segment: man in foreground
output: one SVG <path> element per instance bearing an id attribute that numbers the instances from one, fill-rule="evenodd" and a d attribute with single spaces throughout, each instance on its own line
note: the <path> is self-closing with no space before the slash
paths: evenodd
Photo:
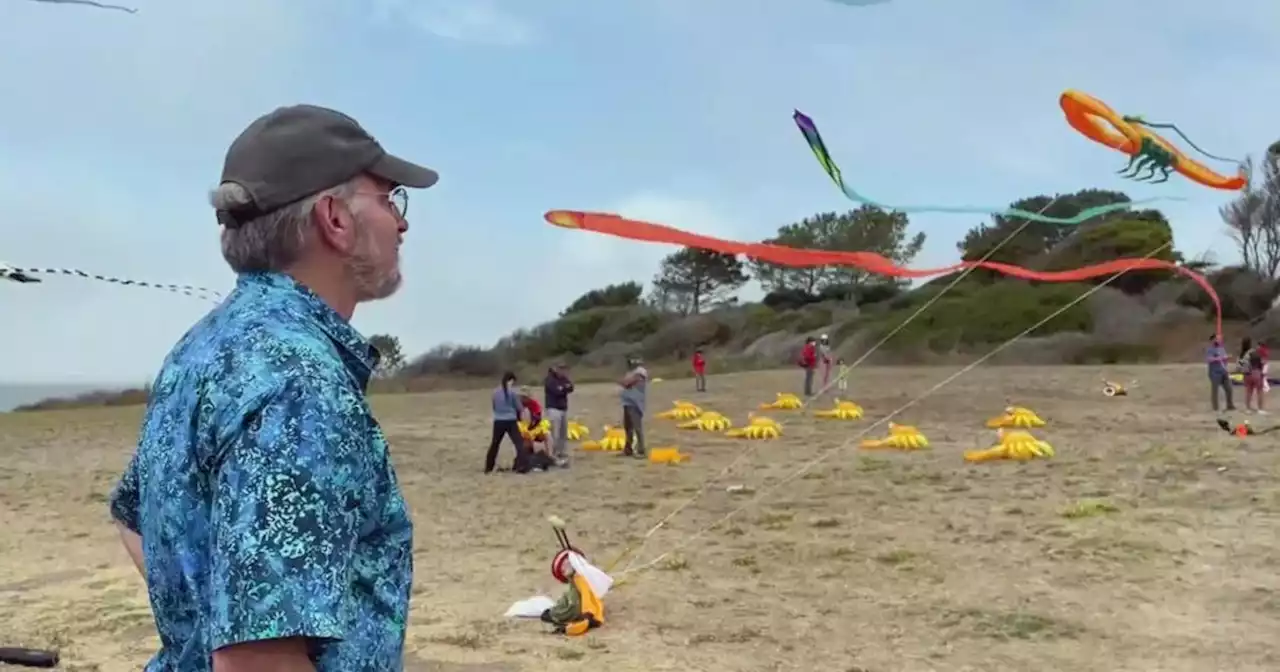
<path id="1" fill-rule="evenodd" d="M 231 295 L 190 330 L 171 351 L 155 381 L 137 449 L 111 499 L 111 511 L 129 553 L 146 580 L 162 647 L 145 669 L 155 672 L 400 671 L 412 575 L 412 527 L 381 431 L 366 402 L 365 390 L 379 355 L 349 323 L 357 304 L 391 296 L 401 283 L 398 249 L 406 229 L 407 187 L 426 188 L 438 181 L 435 173 L 390 155 L 351 118 L 323 107 L 296 106 L 277 110 L 253 122 L 231 145 L 212 202 L 220 226 L 222 254 L 239 279 Z"/>

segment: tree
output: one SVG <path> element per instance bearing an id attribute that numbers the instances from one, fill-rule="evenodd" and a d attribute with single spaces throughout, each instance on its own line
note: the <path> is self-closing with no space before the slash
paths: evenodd
<path id="1" fill-rule="evenodd" d="M 378 334 L 370 337 L 369 342 L 380 354 L 378 366 L 374 373 L 376 377 L 383 378 L 392 376 L 399 372 L 405 365 L 406 361 L 399 341 L 397 337 L 385 334 Z"/>
<path id="2" fill-rule="evenodd" d="M 1101 225 L 1090 227 L 1061 243 L 1045 256 L 1044 270 L 1066 270 L 1123 258 L 1138 258 L 1147 257 L 1177 263 L 1182 261 L 1181 254 L 1174 249 L 1172 227 L 1159 211 L 1142 211 L 1131 214 L 1128 218 L 1108 221 Z M 1111 281 L 1110 286 L 1130 294 L 1142 294 L 1155 285 L 1170 280 L 1170 271 L 1153 271 L 1131 270 Z M 1110 276 L 1094 279 L 1095 283 L 1106 281 Z"/>
<path id="3" fill-rule="evenodd" d="M 1261 180 L 1256 180 L 1236 199 L 1219 210 L 1230 236 L 1237 246 L 1241 255 L 1243 267 L 1267 278 L 1274 278 L 1280 270 L 1280 155 L 1274 158 L 1269 154 L 1262 164 Z M 1246 170 L 1252 170 L 1251 162 L 1246 162 Z"/>
<path id="4" fill-rule="evenodd" d="M 685 248 L 663 259 L 658 273 L 653 282 L 655 298 L 660 297 L 663 304 L 660 309 L 678 305 L 677 312 L 684 314 L 699 314 L 703 309 L 735 301 L 734 292 L 749 280 L 743 269 L 743 263 L 734 255 L 693 248 Z"/>
<path id="5" fill-rule="evenodd" d="M 836 219 L 826 231 L 828 237 L 828 249 L 839 251 L 863 251 L 881 255 L 899 265 L 907 265 L 918 255 L 927 237 L 922 231 L 908 237 L 909 218 L 905 213 L 886 211 L 870 205 L 863 206 Z M 865 284 L 882 284 L 882 277 L 871 281 L 871 276 L 865 271 L 851 267 L 835 267 L 830 270 L 829 281 L 824 283 L 824 289 L 837 285 L 846 285 L 849 292 L 858 293 Z"/>
<path id="6" fill-rule="evenodd" d="M 755 259 L 749 259 L 748 263 L 752 275 L 759 281 L 767 293 L 792 290 L 808 295 L 814 295 L 821 285 L 825 269 L 821 267 L 796 268 L 783 266 Z M 823 241 L 819 239 L 819 219 L 823 215 L 819 215 L 779 228 L 776 236 L 762 242 L 796 248 L 815 248 L 822 249 Z"/>
<path id="7" fill-rule="evenodd" d="M 966 262 L 982 259 L 998 245 L 1001 246 L 987 260 L 1026 266 L 1036 258 L 1053 249 L 1078 232 L 1121 218 L 1133 218 L 1134 212 L 1127 210 L 1117 210 L 1090 220 L 1079 227 L 1058 225 L 1033 221 L 1007 242 L 1001 243 L 1026 222 L 1023 218 L 995 216 L 991 224 L 981 224 L 969 230 L 956 246 Z M 1128 203 L 1132 200 L 1123 193 L 1105 190 L 1085 189 L 1072 194 L 1042 195 L 1021 199 L 1010 204 L 1010 208 L 1039 213 L 1049 217 L 1064 218 L 1072 217 L 1089 208 L 1120 203 Z"/>
<path id="8" fill-rule="evenodd" d="M 625 307 L 639 304 L 643 289 L 641 283 L 631 282 L 626 282 L 617 284 L 611 284 L 603 288 L 590 290 L 576 299 L 561 313 L 562 317 L 575 313 L 602 307 Z"/>
<path id="9" fill-rule="evenodd" d="M 903 213 L 891 212 L 869 205 L 863 205 L 857 209 L 841 213 L 830 212 L 817 214 L 780 228 L 776 236 L 764 242 L 791 247 L 819 249 L 834 251 L 864 251 L 881 255 L 899 264 L 907 264 L 919 253 L 925 241 L 924 232 L 908 237 L 909 218 Z M 799 291 L 807 296 L 832 295 L 857 296 L 860 287 L 868 282 L 868 273 L 852 267 L 824 266 L 801 268 L 783 267 L 756 259 L 750 262 L 753 273 L 768 292 L 780 292 L 779 296 Z"/>

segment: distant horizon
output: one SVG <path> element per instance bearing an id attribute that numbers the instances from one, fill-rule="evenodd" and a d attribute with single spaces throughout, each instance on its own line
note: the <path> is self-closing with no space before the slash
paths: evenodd
<path id="1" fill-rule="evenodd" d="M 51 398 L 65 398 L 98 391 L 116 391 L 143 386 L 146 383 L 88 383 L 70 382 L 14 383 L 0 381 L 0 413 L 9 412 L 18 407 Z"/>

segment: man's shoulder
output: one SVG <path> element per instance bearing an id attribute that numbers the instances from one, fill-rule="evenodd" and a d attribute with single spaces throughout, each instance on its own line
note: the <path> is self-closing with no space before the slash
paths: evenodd
<path id="1" fill-rule="evenodd" d="M 199 393 L 203 401 L 217 405 L 252 406 L 255 401 L 302 383 L 324 386 L 340 382 L 345 374 L 344 364 L 332 343 L 304 321 L 285 314 L 263 309 L 257 304 L 248 306 L 224 304 L 192 328 L 171 351 L 156 379 L 152 395 L 153 401 L 163 401 L 168 397 Z"/>

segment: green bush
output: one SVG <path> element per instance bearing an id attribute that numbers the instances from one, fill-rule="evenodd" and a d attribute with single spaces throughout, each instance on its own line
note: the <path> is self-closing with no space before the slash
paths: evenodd
<path id="1" fill-rule="evenodd" d="M 549 350 L 541 357 L 532 357 L 527 361 L 537 361 L 544 358 L 565 354 L 582 355 L 590 351 L 593 340 L 611 315 L 609 311 L 597 309 L 571 313 L 551 324 Z"/>
<path id="2" fill-rule="evenodd" d="M 788 326 L 792 333 L 803 333 L 826 327 L 832 323 L 832 313 L 830 309 L 815 306 L 811 306 L 788 314 L 795 316 Z"/>
<path id="3" fill-rule="evenodd" d="M 611 331 L 616 335 L 618 340 L 630 342 L 638 342 L 658 332 L 663 324 L 662 315 L 656 311 L 650 310 L 645 310 L 623 322 Z"/>
<path id="4" fill-rule="evenodd" d="M 1135 343 L 1099 343 L 1084 347 L 1071 357 L 1071 363 L 1082 365 L 1155 363 L 1159 361 L 1160 355 L 1159 348 L 1151 344 Z"/>
<path id="5" fill-rule="evenodd" d="M 956 295 L 949 293 L 899 331 L 886 345 L 897 348 L 923 345 L 931 348 L 949 348 L 959 344 L 975 344 L 998 343 L 1011 339 L 1077 298 L 1089 288 L 1076 284 L 1052 284 L 1032 285 L 1021 281 L 1007 280 Z M 1037 329 L 1036 336 L 1062 332 L 1086 332 L 1092 328 L 1092 316 L 1081 301 Z M 914 312 L 915 306 L 892 312 L 876 320 L 878 336 L 883 337 Z"/>
<path id="6" fill-rule="evenodd" d="M 727 343 L 732 337 L 732 329 L 708 315 L 694 315 L 668 324 L 643 342 L 644 355 L 651 360 L 670 358 L 683 359 L 690 356 L 696 348 Z"/>
<path id="7" fill-rule="evenodd" d="M 762 304 L 756 304 L 745 307 L 746 314 L 739 341 L 746 345 L 767 334 L 777 330 L 776 325 L 780 315 L 776 311 Z"/>

